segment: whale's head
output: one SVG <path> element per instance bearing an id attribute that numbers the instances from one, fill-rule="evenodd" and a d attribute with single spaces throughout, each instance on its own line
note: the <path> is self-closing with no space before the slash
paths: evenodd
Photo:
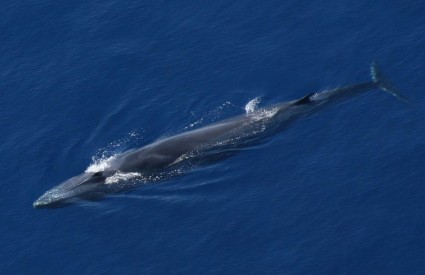
<path id="1" fill-rule="evenodd" d="M 114 174 L 116 171 L 101 171 L 97 172 L 85 172 L 75 177 L 69 179 L 46 192 L 33 203 L 33 208 L 53 208 L 62 207 L 80 200 L 88 200 L 99 199 L 106 195 L 110 188 L 106 183 L 106 179 Z"/>

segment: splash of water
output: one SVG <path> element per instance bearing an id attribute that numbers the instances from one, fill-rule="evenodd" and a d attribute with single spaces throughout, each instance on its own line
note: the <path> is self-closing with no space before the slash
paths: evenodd
<path id="1" fill-rule="evenodd" d="M 109 167 L 110 167 L 111 162 L 118 156 L 116 155 L 115 155 L 108 157 L 104 156 L 100 158 L 97 158 L 93 157 L 92 160 L 93 162 L 86 168 L 85 172 L 99 172 L 103 171 Z"/>
<path id="2" fill-rule="evenodd" d="M 245 106 L 245 110 L 247 115 L 250 115 L 256 112 L 257 112 L 258 108 L 258 104 L 261 102 L 260 97 L 256 97 L 248 102 Z"/>
<path id="3" fill-rule="evenodd" d="M 277 108 L 262 109 L 258 110 L 254 113 L 253 114 L 253 121 L 258 121 L 266 119 L 268 119 L 272 118 L 278 113 L 279 109 L 276 107 Z"/>

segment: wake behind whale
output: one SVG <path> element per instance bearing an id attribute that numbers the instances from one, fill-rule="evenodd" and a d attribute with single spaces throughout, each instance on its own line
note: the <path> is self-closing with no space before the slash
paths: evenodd
<path id="1" fill-rule="evenodd" d="M 140 148 L 126 151 L 96 162 L 88 167 L 85 172 L 64 182 L 48 191 L 35 201 L 33 206 L 37 208 L 48 207 L 60 207 L 82 200 L 96 200 L 104 197 L 109 194 L 130 190 L 142 184 L 160 182 L 181 175 L 194 168 L 231 155 L 242 149 L 262 141 L 269 136 L 283 129 L 293 122 L 301 118 L 314 113 L 331 103 L 355 96 L 370 90 L 381 89 L 400 99 L 406 101 L 395 88 L 382 75 L 376 63 L 372 63 L 371 68 L 372 81 L 309 94 L 299 99 L 276 104 L 262 108 L 258 108 L 258 99 L 251 100 L 245 107 L 246 113 L 199 128 L 161 139 Z"/>

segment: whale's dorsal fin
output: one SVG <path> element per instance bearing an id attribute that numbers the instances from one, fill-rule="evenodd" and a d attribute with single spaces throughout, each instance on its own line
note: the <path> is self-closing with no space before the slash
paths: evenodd
<path id="1" fill-rule="evenodd" d="M 293 103 L 295 105 L 301 105 L 306 104 L 311 102 L 311 101 L 310 97 L 316 93 L 311 93 L 307 95 L 298 100 Z"/>

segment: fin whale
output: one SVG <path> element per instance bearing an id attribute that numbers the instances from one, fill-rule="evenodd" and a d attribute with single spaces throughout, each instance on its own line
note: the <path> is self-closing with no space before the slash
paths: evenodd
<path id="1" fill-rule="evenodd" d="M 165 171 L 171 171 L 180 165 L 216 157 L 227 151 L 248 146 L 253 141 L 257 141 L 283 128 L 294 121 L 316 112 L 330 103 L 352 97 L 370 90 L 380 89 L 403 101 L 408 101 L 383 75 L 375 61 L 370 65 L 372 81 L 358 84 L 345 86 L 329 90 L 311 93 L 299 99 L 280 103 L 265 107 L 258 110 L 224 120 L 193 130 L 175 135 L 152 143 L 138 149 L 133 149 L 119 154 L 112 159 L 106 168 L 100 171 L 92 172 L 86 172 L 67 180 L 46 192 L 33 203 L 34 208 L 50 208 L 61 207 L 82 200 L 100 199 L 109 194 L 128 190 L 134 188 L 135 183 L 127 184 L 125 180 L 116 182 L 109 180 L 120 173 L 132 173 L 143 176 L 144 182 L 149 182 Z"/>

